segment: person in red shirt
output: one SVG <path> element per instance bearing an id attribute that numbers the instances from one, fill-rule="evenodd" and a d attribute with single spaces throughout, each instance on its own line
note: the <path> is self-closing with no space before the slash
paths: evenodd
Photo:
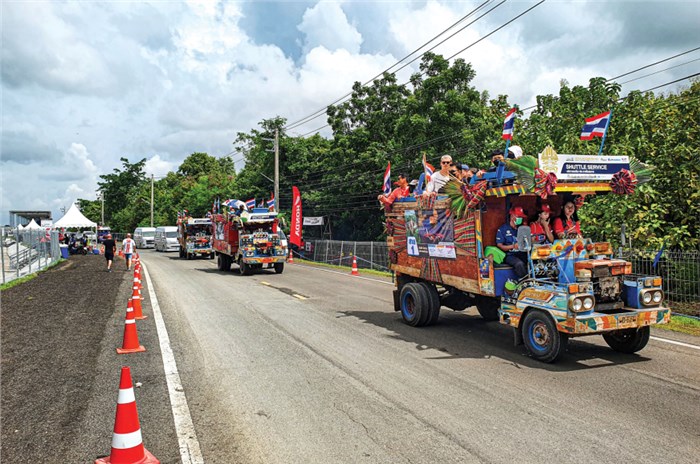
<path id="1" fill-rule="evenodd" d="M 378 195 L 377 199 L 383 204 L 388 206 L 392 205 L 394 201 L 401 198 L 406 197 L 410 194 L 408 183 L 405 174 L 399 174 L 398 180 L 393 184 L 398 186 L 388 195 L 382 194 Z"/>
<path id="2" fill-rule="evenodd" d="M 557 238 L 561 239 L 573 236 L 581 236 L 580 225 L 577 214 L 575 205 L 573 201 L 567 201 L 564 205 L 560 217 L 556 218 L 554 222 L 554 232 Z"/>
<path id="3" fill-rule="evenodd" d="M 554 235 L 550 223 L 550 219 L 551 209 L 549 205 L 543 204 L 540 209 L 540 211 L 536 220 L 531 222 L 530 226 L 533 243 L 537 244 L 552 243 L 554 240 Z"/>

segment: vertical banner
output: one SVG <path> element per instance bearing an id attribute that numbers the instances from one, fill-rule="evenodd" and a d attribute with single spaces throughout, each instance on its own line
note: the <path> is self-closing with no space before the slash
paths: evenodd
<path id="1" fill-rule="evenodd" d="M 300 193 L 297 187 L 293 185 L 293 202 L 291 216 L 291 226 L 289 239 L 290 243 L 294 244 L 301 248 L 302 242 L 301 238 L 302 236 L 302 224 L 303 220 L 302 215 L 302 205 Z"/>

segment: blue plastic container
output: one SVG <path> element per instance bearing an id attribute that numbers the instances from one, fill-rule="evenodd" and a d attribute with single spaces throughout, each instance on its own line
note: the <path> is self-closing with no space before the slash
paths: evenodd
<path id="1" fill-rule="evenodd" d="M 61 255 L 63 259 L 67 259 L 69 258 L 69 254 L 68 245 L 62 244 L 60 244 L 60 247 Z"/>

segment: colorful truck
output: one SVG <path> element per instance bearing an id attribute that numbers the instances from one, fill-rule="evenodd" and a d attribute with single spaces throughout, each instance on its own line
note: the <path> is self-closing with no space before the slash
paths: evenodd
<path id="1" fill-rule="evenodd" d="M 579 236 L 556 239 L 551 243 L 533 245 L 529 226 L 518 227 L 518 248 L 526 252 L 528 275 L 518 280 L 511 266 L 497 263 L 496 232 L 507 221 L 510 208 L 519 207 L 533 217 L 546 203 L 556 218 L 566 201 L 574 200 L 580 205 L 586 196 L 633 192 L 636 178 L 626 157 L 603 157 L 576 155 L 557 155 L 549 146 L 540 156 L 534 179 L 526 180 L 500 166 L 498 172 L 488 173 L 477 181 L 466 185 L 452 179 L 448 195 L 409 197 L 398 201 L 385 213 L 391 269 L 395 274 L 394 309 L 400 312 L 405 323 L 416 327 L 435 324 L 442 306 L 459 311 L 475 305 L 482 318 L 511 326 L 516 344 L 524 344 L 532 357 L 545 362 L 553 362 L 564 352 L 569 338 L 600 333 L 611 348 L 619 352 L 634 353 L 644 348 L 650 338 L 650 325 L 668 323 L 671 311 L 664 303 L 661 277 L 635 273 L 630 262 L 614 258 L 611 244 Z M 596 167 L 573 177 L 560 169 L 568 163 Z M 551 166 L 554 173 L 542 170 L 541 166 Z"/>
<path id="2" fill-rule="evenodd" d="M 192 259 L 196 257 L 204 257 L 209 259 L 213 259 L 215 255 L 212 245 L 212 221 L 208 218 L 195 218 L 187 216 L 180 216 L 177 222 L 178 231 L 179 253 L 180 258 L 187 259 Z"/>
<path id="3" fill-rule="evenodd" d="M 283 272 L 286 259 L 286 253 L 280 238 L 277 213 L 269 211 L 265 208 L 254 208 L 250 211 L 241 209 L 237 210 L 225 208 L 223 212 L 212 214 L 213 234 L 213 246 L 217 259 L 218 270 L 229 271 L 233 263 L 237 264 L 242 275 L 249 275 L 262 268 L 273 268 L 278 275 Z"/>

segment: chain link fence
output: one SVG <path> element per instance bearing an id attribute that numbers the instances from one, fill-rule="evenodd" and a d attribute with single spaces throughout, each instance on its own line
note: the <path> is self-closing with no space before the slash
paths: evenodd
<path id="1" fill-rule="evenodd" d="M 48 233 L 42 229 L 23 230 L 7 228 L 0 228 L 0 242 L 2 246 L 0 257 L 2 270 L 1 275 L 3 284 L 38 271 L 47 267 L 62 257 L 61 253 L 58 231 L 52 231 Z"/>
<path id="2" fill-rule="evenodd" d="M 700 251 L 665 250 L 656 267 L 653 263 L 658 251 L 627 249 L 621 249 L 618 257 L 632 262 L 635 273 L 661 276 L 663 280 L 663 288 L 669 305 L 675 311 L 700 316 Z M 365 242 L 326 240 L 306 241 L 306 249 L 298 252 L 299 256 L 312 261 L 338 265 L 351 266 L 353 256 L 357 256 L 357 263 L 359 268 L 389 271 L 388 248 L 385 242 Z"/>

